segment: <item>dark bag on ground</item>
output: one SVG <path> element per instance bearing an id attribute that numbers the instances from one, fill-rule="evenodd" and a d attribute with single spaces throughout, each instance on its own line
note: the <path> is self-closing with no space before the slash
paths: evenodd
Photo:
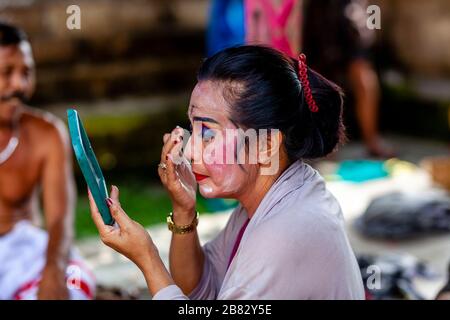
<path id="1" fill-rule="evenodd" d="M 400 240 L 420 236 L 441 233 L 450 231 L 450 198 L 448 194 L 439 190 L 416 193 L 402 193 L 398 192 L 384 195 L 373 200 L 368 207 L 362 216 L 356 219 L 355 226 L 360 233 L 368 237 L 376 238 Z"/>
<path id="2" fill-rule="evenodd" d="M 423 296 L 417 289 L 414 284 L 414 279 L 418 278 L 431 280 L 439 276 L 436 272 L 423 262 L 408 254 L 393 254 L 377 255 L 359 254 L 357 258 L 365 288 L 366 300 L 386 300 L 395 299 L 418 300 L 424 300 Z"/>

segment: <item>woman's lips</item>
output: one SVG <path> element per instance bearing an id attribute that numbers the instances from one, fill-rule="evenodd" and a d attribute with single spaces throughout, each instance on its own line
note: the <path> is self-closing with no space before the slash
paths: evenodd
<path id="1" fill-rule="evenodd" d="M 197 182 L 199 182 L 203 180 L 208 177 L 209 176 L 207 176 L 200 174 L 194 172 L 194 175 Z"/>

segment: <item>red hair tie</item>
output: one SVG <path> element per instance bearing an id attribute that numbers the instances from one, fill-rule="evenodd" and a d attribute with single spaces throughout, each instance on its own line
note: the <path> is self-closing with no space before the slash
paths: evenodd
<path id="1" fill-rule="evenodd" d="M 307 73 L 306 56 L 302 52 L 299 56 L 298 60 L 299 66 L 299 75 L 301 83 L 303 87 L 304 95 L 309 108 L 311 112 L 318 112 L 319 109 L 313 97 Z"/>

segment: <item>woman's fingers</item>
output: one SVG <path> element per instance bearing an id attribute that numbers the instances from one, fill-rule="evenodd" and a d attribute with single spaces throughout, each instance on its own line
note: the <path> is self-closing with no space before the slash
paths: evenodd
<path id="1" fill-rule="evenodd" d="M 164 145 L 161 155 L 161 158 L 160 163 L 165 164 L 167 165 L 168 159 L 168 153 L 172 148 L 175 144 L 173 140 L 172 139 L 168 139 L 170 140 Z M 166 184 L 166 170 L 160 167 L 158 167 L 158 173 L 160 177 L 163 184 Z"/>
<path id="2" fill-rule="evenodd" d="M 167 159 L 166 158 L 166 157 L 175 144 L 176 145 L 178 143 L 172 133 L 169 137 L 163 146 L 161 154 L 161 163 L 165 163 Z"/>
<path id="3" fill-rule="evenodd" d="M 119 199 L 119 191 L 118 187 L 113 185 L 111 189 L 110 197 L 108 201 L 110 212 L 112 216 L 119 226 L 121 230 L 125 230 L 131 221 L 131 220 L 121 207 Z"/>
<path id="4" fill-rule="evenodd" d="M 119 198 L 119 190 L 117 186 L 113 185 L 111 188 L 110 198 L 117 203 L 120 203 Z"/>
<path id="5" fill-rule="evenodd" d="M 165 133 L 167 134 L 164 134 L 163 138 L 163 142 L 164 144 L 167 143 L 167 142 L 171 135 L 170 133 Z"/>
<path id="6" fill-rule="evenodd" d="M 166 158 L 174 146 L 178 144 L 182 145 L 181 144 L 183 138 L 181 138 L 183 133 L 183 129 L 179 127 L 176 127 L 171 133 L 169 137 L 165 143 L 162 149 L 160 162 L 164 164 L 167 160 Z"/>
<path id="7" fill-rule="evenodd" d="M 164 184 L 162 185 L 166 185 L 167 182 L 166 173 L 163 169 L 158 167 L 158 174 L 162 183 Z"/>
<path id="8" fill-rule="evenodd" d="M 107 227 L 104 223 L 100 213 L 98 209 L 94 199 L 89 189 L 88 190 L 88 194 L 91 216 L 100 234 L 104 233 L 107 229 Z"/>
<path id="9" fill-rule="evenodd" d="M 169 155 L 168 159 L 166 163 L 167 167 L 166 172 L 166 178 L 167 186 L 169 189 L 173 189 L 175 185 L 178 181 L 178 177 L 176 171 L 175 166 L 172 155 Z"/>
<path id="10" fill-rule="evenodd" d="M 129 226 L 132 221 L 129 217 L 123 210 L 118 202 L 112 200 L 112 204 L 110 206 L 110 212 L 112 216 L 117 223 L 121 231 L 126 231 L 129 227 Z"/>
<path id="11" fill-rule="evenodd" d="M 164 145 L 162 149 L 160 163 L 164 163 L 168 167 L 169 157 L 172 157 L 172 165 L 173 165 L 175 153 L 180 151 L 182 145 L 184 130 L 180 127 L 177 126 L 171 133 L 166 133 L 163 137 Z M 169 184 L 167 168 L 165 169 L 158 167 L 158 173 L 163 184 L 165 185 Z M 173 176 L 174 171 L 171 175 Z"/>

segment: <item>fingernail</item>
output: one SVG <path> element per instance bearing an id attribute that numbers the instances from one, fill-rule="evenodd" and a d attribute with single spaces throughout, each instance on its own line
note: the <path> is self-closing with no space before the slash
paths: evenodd
<path id="1" fill-rule="evenodd" d="M 108 207 L 111 207 L 113 204 L 113 202 L 111 198 L 106 198 L 106 203 Z"/>

